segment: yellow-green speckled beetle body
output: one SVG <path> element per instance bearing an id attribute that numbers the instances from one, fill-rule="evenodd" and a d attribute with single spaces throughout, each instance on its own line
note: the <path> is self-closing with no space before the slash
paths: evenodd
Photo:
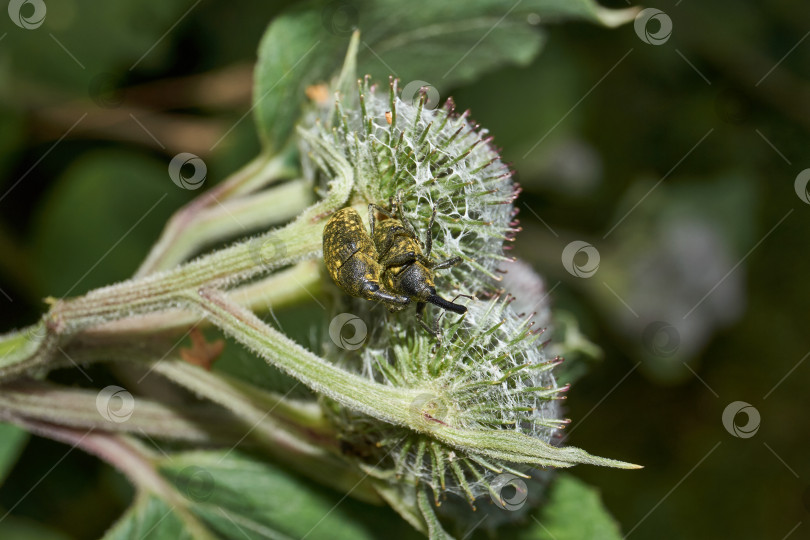
<path id="1" fill-rule="evenodd" d="M 335 213 L 325 227 L 323 237 L 324 260 L 330 275 L 337 285 L 349 295 L 383 302 L 390 311 L 401 311 L 413 300 L 417 301 L 416 314 L 421 326 L 434 335 L 438 335 L 437 327 L 431 328 L 425 324 L 422 318 L 426 303 L 431 303 L 446 310 L 464 314 L 467 307 L 446 300 L 435 293 L 434 270 L 452 267 L 460 263 L 462 258 L 456 257 L 435 264 L 429 257 L 432 247 L 430 232 L 435 220 L 436 210 L 434 206 L 425 244 L 425 252 L 413 226 L 404 216 L 399 193 L 397 194 L 396 207 L 397 217 L 387 210 L 374 204 L 369 204 L 369 219 L 371 234 L 367 234 L 359 214 L 352 208 L 345 208 Z M 384 219 L 376 219 L 375 212 L 382 215 Z"/>
<path id="2" fill-rule="evenodd" d="M 332 279 L 343 291 L 351 296 L 384 302 L 388 307 L 395 306 L 401 309 L 409 304 L 410 299 L 404 296 L 391 294 L 380 287 L 382 269 L 377 261 L 378 256 L 375 246 L 367 232 L 359 215 L 353 208 L 347 207 L 336 212 L 325 225 L 323 236 L 323 251 L 325 264 Z"/>

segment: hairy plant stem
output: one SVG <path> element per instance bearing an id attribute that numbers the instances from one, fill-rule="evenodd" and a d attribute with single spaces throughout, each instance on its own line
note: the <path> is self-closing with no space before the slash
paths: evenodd
<path id="1" fill-rule="evenodd" d="M 269 184 L 292 175 L 295 169 L 289 165 L 289 155 L 272 156 L 262 154 L 219 184 L 206 191 L 176 212 L 167 223 L 162 234 L 136 273 L 137 277 L 173 267 L 199 248 L 208 239 L 198 230 L 198 226 L 212 217 L 208 212 L 210 208 L 220 205 L 229 199 L 254 192 Z"/>
<path id="2" fill-rule="evenodd" d="M 217 201 L 218 205 L 202 209 L 195 215 L 193 220 L 187 221 L 177 234 L 174 241 L 149 273 L 170 268 L 179 264 L 199 250 L 218 242 L 224 241 L 236 236 L 240 236 L 286 222 L 295 217 L 312 202 L 313 195 L 310 183 L 302 179 L 295 179 L 247 196 L 237 197 L 224 201 Z"/>
<path id="3" fill-rule="evenodd" d="M 63 388 L 53 384 L 31 380 L 24 380 L 0 387 L 0 416 L 13 422 L 15 418 L 44 422 L 80 429 L 139 434 L 162 439 L 179 440 L 199 444 L 225 444 L 243 435 L 234 423 L 234 417 L 219 408 L 195 405 L 184 408 L 182 413 L 159 402 L 138 397 L 136 407 L 126 421 L 116 422 L 105 418 L 97 409 L 97 391 L 93 391 Z"/>
<path id="4" fill-rule="evenodd" d="M 70 335 L 87 327 L 109 320 L 163 309 L 179 307 L 188 291 L 204 287 L 223 287 L 243 281 L 268 270 L 316 256 L 321 251 L 323 220 L 312 224 L 306 215 L 284 228 L 212 253 L 171 270 L 95 290 L 79 298 L 56 301 L 49 315 L 59 333 Z M 263 258 L 263 250 L 284 251 L 279 255 Z"/>
<path id="5" fill-rule="evenodd" d="M 256 281 L 228 290 L 228 297 L 237 303 L 259 313 L 272 309 L 281 308 L 316 297 L 320 293 L 322 282 L 319 260 L 306 260 Z M 205 326 L 210 323 L 191 309 L 174 309 L 120 319 L 89 328 L 80 333 L 86 336 L 99 336 L 152 335 L 156 333 L 181 333 L 193 326 Z"/>

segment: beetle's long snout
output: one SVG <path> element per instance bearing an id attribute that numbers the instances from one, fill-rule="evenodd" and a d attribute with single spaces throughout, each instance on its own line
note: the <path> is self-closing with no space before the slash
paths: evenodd
<path id="1" fill-rule="evenodd" d="M 465 306 L 451 302 L 435 294 L 431 294 L 427 299 L 427 301 L 446 310 L 450 311 L 455 313 L 462 314 L 466 313 L 467 309 Z"/>

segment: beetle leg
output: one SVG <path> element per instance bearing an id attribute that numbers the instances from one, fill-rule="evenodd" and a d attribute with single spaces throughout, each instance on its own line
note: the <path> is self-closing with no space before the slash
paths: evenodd
<path id="1" fill-rule="evenodd" d="M 373 240 L 376 219 L 374 213 L 374 205 L 369 203 L 368 209 L 369 217 L 370 236 Z"/>
<path id="2" fill-rule="evenodd" d="M 418 255 L 415 252 L 411 251 L 410 252 L 394 255 L 386 259 L 381 259 L 379 262 L 385 271 L 389 268 L 413 263 L 418 259 Z"/>
<path id="3" fill-rule="evenodd" d="M 416 256 L 418 261 L 426 267 L 431 268 L 433 263 L 430 259 L 421 254 L 417 254 Z"/>
<path id="4" fill-rule="evenodd" d="M 392 311 L 401 309 L 410 303 L 410 298 L 403 296 L 392 294 L 382 289 L 380 289 L 375 291 L 367 293 L 366 298 L 370 300 L 375 300 L 381 302 Z"/>
<path id="5" fill-rule="evenodd" d="M 432 213 L 426 233 L 426 242 L 425 240 L 426 251 L 425 256 L 428 257 L 430 256 L 432 249 L 432 230 L 434 225 L 437 211 L 435 204 L 432 209 Z"/>
<path id="6" fill-rule="evenodd" d="M 440 270 L 448 268 L 454 267 L 460 264 L 464 260 L 460 257 L 454 257 L 441 262 L 435 263 L 430 267 L 434 270 Z"/>
<path id="7" fill-rule="evenodd" d="M 395 218 L 390 212 L 379 206 L 371 202 L 368 206 L 369 217 L 370 233 L 371 238 L 375 237 L 374 236 L 375 224 L 376 224 L 375 211 L 380 213 L 384 215 L 389 218 Z"/>
<path id="8" fill-rule="evenodd" d="M 376 204 L 370 202 L 369 207 L 369 211 L 375 210 L 380 213 L 391 219 L 396 219 L 392 212 Z"/>
<path id="9" fill-rule="evenodd" d="M 402 191 L 398 189 L 396 196 L 396 206 L 399 217 L 400 220 L 408 231 L 409 235 L 416 240 L 421 242 L 416 232 L 416 230 L 410 221 L 405 215 L 402 206 L 401 197 Z"/>
<path id="10" fill-rule="evenodd" d="M 439 320 L 441 316 L 437 317 L 432 328 L 424 321 L 423 317 L 424 311 L 426 304 L 422 302 L 418 302 L 416 308 L 416 316 L 419 323 L 426 331 L 441 341 L 441 334 L 438 327 Z"/>

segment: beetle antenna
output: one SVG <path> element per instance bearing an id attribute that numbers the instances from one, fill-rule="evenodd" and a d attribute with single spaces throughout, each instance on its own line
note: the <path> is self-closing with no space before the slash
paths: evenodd
<path id="1" fill-rule="evenodd" d="M 446 310 L 451 311 L 455 313 L 462 314 L 466 313 L 467 309 L 465 306 L 451 302 L 435 294 L 431 294 L 426 300 L 431 303 L 440 307 Z"/>

